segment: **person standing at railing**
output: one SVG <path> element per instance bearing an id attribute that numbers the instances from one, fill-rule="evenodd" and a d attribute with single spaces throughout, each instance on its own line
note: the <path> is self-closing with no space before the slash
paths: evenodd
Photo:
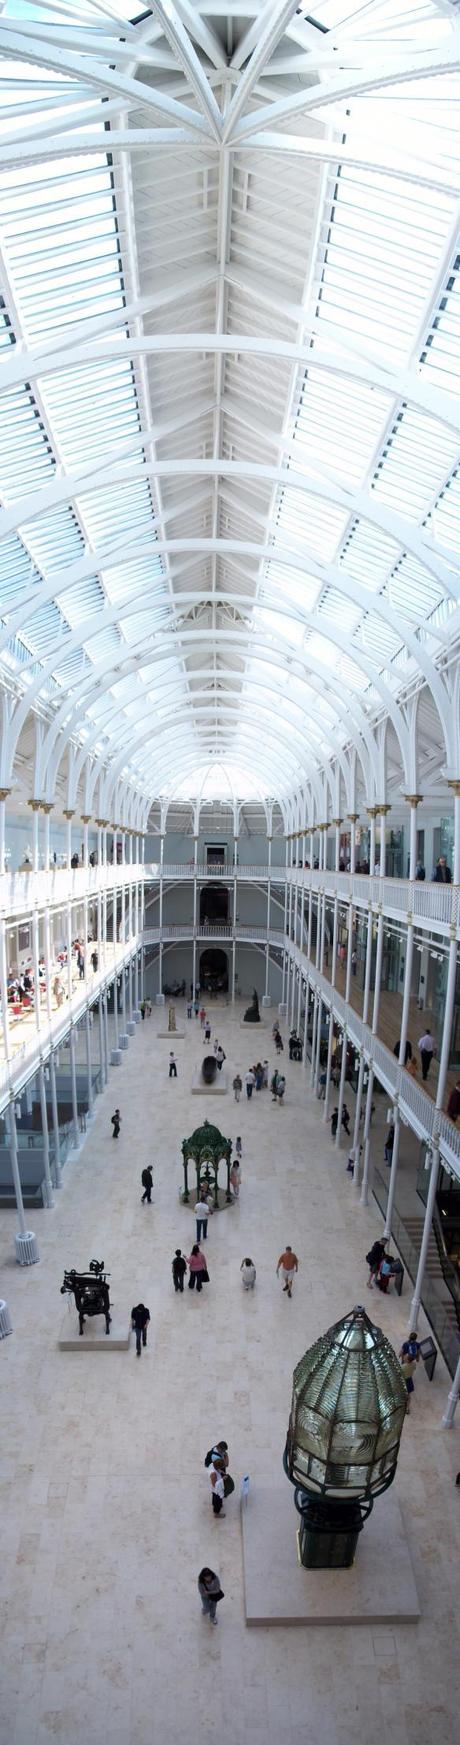
<path id="1" fill-rule="evenodd" d="M 415 877 L 416 882 L 424 882 L 426 877 L 426 871 L 421 859 L 418 859 L 416 864 Z"/>
<path id="2" fill-rule="evenodd" d="M 445 856 L 440 856 L 436 864 L 433 874 L 433 882 L 451 884 L 452 882 L 452 873 L 450 867 L 447 865 Z"/>

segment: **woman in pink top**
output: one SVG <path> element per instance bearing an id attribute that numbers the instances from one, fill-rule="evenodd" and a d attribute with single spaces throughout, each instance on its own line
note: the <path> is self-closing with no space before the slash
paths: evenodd
<path id="1" fill-rule="evenodd" d="M 204 1272 L 207 1276 L 207 1262 L 197 1243 L 193 1247 L 190 1256 L 186 1258 L 189 1269 L 189 1289 L 193 1290 L 196 1283 L 197 1292 L 201 1292 Z"/>

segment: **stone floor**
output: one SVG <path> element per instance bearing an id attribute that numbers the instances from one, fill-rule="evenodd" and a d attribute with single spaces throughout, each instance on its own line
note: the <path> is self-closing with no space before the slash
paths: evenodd
<path id="1" fill-rule="evenodd" d="M 421 1623 L 401 1628 L 247 1629 L 244 1619 L 238 1488 L 242 1474 L 286 1483 L 281 1466 L 294 1363 L 319 1333 L 359 1299 L 368 1300 L 397 1349 L 407 1323 L 410 1297 L 367 1298 L 364 1255 L 382 1224 L 373 1202 L 366 1211 L 354 1205 L 345 1152 L 336 1153 L 300 1067 L 285 1061 L 287 1093 L 282 1109 L 264 1092 L 236 1108 L 232 1095 L 215 1102 L 190 1096 L 193 1067 L 203 1048 L 198 1021 L 187 1024 L 175 1081 L 167 1078 L 168 1043 L 157 1039 L 154 1017 L 140 1025 L 120 1068 L 113 1071 L 83 1151 L 67 1168 L 54 1210 L 33 1215 L 41 1252 L 40 1266 L 21 1271 L 13 1259 L 14 1213 L 1 1217 L 1 1292 L 10 1304 L 15 1333 L 2 1342 L 2 1494 L 0 1745 L 177 1745 L 247 1745 L 372 1745 L 388 1736 L 394 1745 L 425 1745 L 456 1736 L 460 1690 L 458 1598 L 460 1495 L 453 1482 L 460 1463 L 460 1420 L 449 1434 L 439 1428 L 449 1380 L 439 1360 L 433 1385 L 418 1373 L 413 1411 L 405 1427 L 397 1483 L 422 1609 Z M 243 1177 L 239 1204 L 211 1220 L 207 1248 L 211 1284 L 200 1296 L 173 1293 L 169 1263 L 176 1244 L 189 1253 L 194 1234 L 193 1213 L 180 1205 L 180 1141 L 206 1115 L 243 1141 Z M 64 1265 L 86 1266 L 93 1254 L 106 1260 L 116 1315 L 143 1297 L 152 1312 L 147 1353 L 62 1353 L 56 1348 L 63 1303 L 59 1294 Z M 220 1524 L 213 1521 L 203 1455 L 215 1436 L 227 1436 L 236 1491 Z M 229 1070 L 245 1070 L 254 1050 L 235 1013 L 213 1010 L 213 1023 L 225 1048 Z M 219 1571 L 225 1594 L 216 1635 L 200 1614 L 196 1573 L 207 1562 Z M 291 1303 L 282 1293 L 274 1268 L 286 1240 L 296 1246 L 301 1266 Z M 256 1292 L 243 1295 L 238 1266 L 248 1252 L 258 1265 Z M 140 1206 L 140 1171 L 147 1159 L 154 1163 L 154 1204 Z M 111 1140 L 110 1116 L 117 1102 L 124 1117 L 119 1142 Z"/>

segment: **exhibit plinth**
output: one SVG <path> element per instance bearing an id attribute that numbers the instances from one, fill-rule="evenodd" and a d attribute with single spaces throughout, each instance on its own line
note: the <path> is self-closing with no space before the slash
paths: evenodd
<path id="1" fill-rule="evenodd" d="M 109 1334 L 106 1334 L 104 1315 L 86 1319 L 83 1333 L 80 1337 L 78 1315 L 73 1309 L 64 1314 L 59 1331 L 58 1346 L 61 1351 L 116 1351 L 127 1350 L 130 1344 L 131 1324 L 130 1314 L 112 1319 Z"/>
<path id="2" fill-rule="evenodd" d="M 224 1067 L 216 1073 L 215 1079 L 211 1083 L 205 1084 L 202 1076 L 201 1067 L 196 1067 L 193 1074 L 191 1088 L 192 1094 L 196 1094 L 200 1093 L 204 1096 L 226 1094 L 228 1090 L 228 1079 Z"/>
<path id="3" fill-rule="evenodd" d="M 360 1539 L 356 1560 L 350 1569 L 306 1569 L 300 1562 L 296 1521 L 289 1492 L 280 1481 L 258 1480 L 241 1507 L 242 1525 L 245 1612 L 247 1625 L 359 1625 L 416 1623 L 420 1615 L 420 1608 L 400 1506 L 393 1492 L 388 1490 L 379 1500 Z"/>

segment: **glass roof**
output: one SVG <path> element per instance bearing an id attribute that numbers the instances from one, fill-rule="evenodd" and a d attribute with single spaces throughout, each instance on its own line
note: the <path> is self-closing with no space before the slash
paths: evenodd
<path id="1" fill-rule="evenodd" d="M 364 6 L 331 0 L 268 21 L 265 5 L 191 5 L 152 12 L 118 0 L 8 0 L 0 19 L 0 231 L 3 253 L 0 305 L 0 660 L 5 682 L 60 734 L 64 753 L 69 737 L 147 796 L 197 794 L 208 779 L 210 796 L 287 796 L 320 771 L 410 686 L 430 682 L 457 634 L 459 546 L 458 415 L 453 409 L 460 352 L 458 201 L 460 54 L 455 9 L 431 0 L 372 0 Z"/>

